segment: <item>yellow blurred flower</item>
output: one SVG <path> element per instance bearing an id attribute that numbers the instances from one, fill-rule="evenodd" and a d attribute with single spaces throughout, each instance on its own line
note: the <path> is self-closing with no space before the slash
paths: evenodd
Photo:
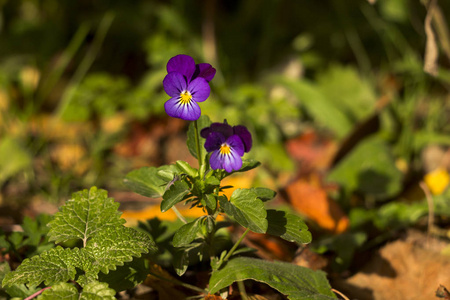
<path id="1" fill-rule="evenodd" d="M 433 195 L 438 195 L 442 194 L 447 187 L 450 181 L 450 177 L 449 174 L 445 168 L 438 168 L 428 173 L 424 176 L 424 180 Z"/>
<path id="2" fill-rule="evenodd" d="M 35 68 L 28 66 L 22 69 L 19 76 L 23 86 L 28 89 L 32 90 L 36 89 L 40 79 L 40 71 Z"/>
<path id="3" fill-rule="evenodd" d="M 86 156 L 87 152 L 85 148 L 78 144 L 58 144 L 52 149 L 51 154 L 52 159 L 57 163 L 61 170 L 65 171 L 72 170 L 75 174 L 80 175 L 87 171 L 90 165 L 90 161 Z"/>

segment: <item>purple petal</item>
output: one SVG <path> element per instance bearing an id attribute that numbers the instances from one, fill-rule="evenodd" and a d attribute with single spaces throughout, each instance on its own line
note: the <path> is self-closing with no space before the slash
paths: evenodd
<path id="1" fill-rule="evenodd" d="M 241 139 L 238 135 L 231 135 L 226 141 L 227 145 L 228 144 L 232 150 L 236 152 L 239 156 L 243 156 L 244 154 L 244 145 Z"/>
<path id="2" fill-rule="evenodd" d="M 225 122 L 223 123 L 213 123 L 209 126 L 211 127 L 207 127 L 201 130 L 200 134 L 203 138 L 207 138 L 210 133 L 213 132 L 219 132 L 223 134 L 225 138 L 227 138 L 232 135 L 233 135 L 233 128 Z"/>
<path id="3" fill-rule="evenodd" d="M 215 170 L 218 169 L 226 169 L 224 170 L 230 173 L 234 170 L 239 170 L 242 166 L 242 160 L 238 153 L 233 149 L 230 149 L 230 153 L 228 154 L 220 154 L 220 150 L 215 150 L 211 155 L 210 160 L 210 164 L 211 168 Z"/>
<path id="4" fill-rule="evenodd" d="M 196 69 L 194 73 L 193 78 L 201 77 L 207 80 L 207 82 L 211 81 L 214 77 L 216 73 L 216 69 L 211 66 L 210 64 L 206 63 L 201 63 L 196 65 Z"/>
<path id="5" fill-rule="evenodd" d="M 220 152 L 220 150 L 216 150 L 211 154 L 210 161 L 210 165 L 213 170 L 222 169 L 222 162 Z"/>
<path id="6" fill-rule="evenodd" d="M 209 152 L 216 151 L 214 150 L 220 149 L 221 144 L 225 142 L 226 139 L 225 138 L 221 133 L 216 132 L 212 132 L 207 138 L 204 145 L 204 146 L 208 153 Z"/>
<path id="7" fill-rule="evenodd" d="M 181 92 L 185 91 L 187 87 L 187 84 L 185 79 L 181 73 L 176 72 L 172 72 L 168 74 L 164 78 L 163 82 L 163 86 L 165 91 L 169 96 L 174 97 L 180 96 Z"/>
<path id="8" fill-rule="evenodd" d="M 223 168 L 229 173 L 230 173 L 234 170 L 239 170 L 242 166 L 242 159 L 240 155 L 239 155 L 232 149 L 229 155 L 224 155 Z"/>
<path id="9" fill-rule="evenodd" d="M 166 68 L 168 73 L 172 72 L 176 72 L 180 73 L 185 76 L 187 81 L 190 81 L 196 69 L 196 67 L 195 62 L 193 58 L 187 55 L 182 54 L 172 57 L 168 62 Z"/>
<path id="10" fill-rule="evenodd" d="M 166 101 L 164 105 L 166 113 L 170 116 L 173 117 L 191 121 L 196 120 L 201 116 L 201 110 L 199 106 L 195 101 L 191 101 L 187 104 L 181 104 L 179 97 L 174 97 Z"/>
<path id="11" fill-rule="evenodd" d="M 191 81 L 188 86 L 188 90 L 192 95 L 194 101 L 198 102 L 202 102 L 206 100 L 209 97 L 210 93 L 210 89 L 209 85 L 205 79 L 200 77 Z"/>
<path id="12" fill-rule="evenodd" d="M 246 127 L 241 125 L 239 125 L 233 127 L 234 134 L 237 134 L 241 139 L 243 143 L 245 152 L 249 152 L 252 146 L 252 137 L 250 133 Z"/>

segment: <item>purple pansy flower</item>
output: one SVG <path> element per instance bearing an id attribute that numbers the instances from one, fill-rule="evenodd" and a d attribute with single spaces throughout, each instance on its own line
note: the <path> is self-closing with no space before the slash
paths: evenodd
<path id="1" fill-rule="evenodd" d="M 177 55 L 169 60 L 167 64 L 167 74 L 163 81 L 163 86 L 165 91 L 171 98 L 164 105 L 166 112 L 169 116 L 186 120 L 196 120 L 201 116 L 201 111 L 197 102 L 203 102 L 210 96 L 210 88 L 208 82 L 213 79 L 216 71 L 211 65 L 206 63 L 196 64 L 193 58 L 187 55 Z"/>
<path id="2" fill-rule="evenodd" d="M 249 152 L 252 146 L 252 138 L 250 133 L 246 127 L 240 125 L 231 127 L 226 121 L 223 123 L 212 123 L 210 127 L 204 128 L 200 133 L 202 137 L 206 139 L 204 147 L 208 152 L 212 152 L 210 159 L 210 165 L 212 169 L 224 169 L 229 173 L 235 170 L 239 170 L 242 166 L 242 157 L 245 152 Z"/>

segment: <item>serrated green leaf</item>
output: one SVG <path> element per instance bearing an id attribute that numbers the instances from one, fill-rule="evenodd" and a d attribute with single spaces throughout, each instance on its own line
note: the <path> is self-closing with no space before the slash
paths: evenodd
<path id="1" fill-rule="evenodd" d="M 199 119 L 196 121 L 197 123 L 199 133 L 200 151 L 200 156 L 203 160 L 207 153 L 205 148 L 204 147 L 205 138 L 200 137 L 200 132 L 203 128 L 208 127 L 209 127 L 212 123 L 207 115 L 201 115 Z M 199 156 L 197 154 L 197 148 L 195 136 L 196 135 L 195 130 L 194 122 L 190 122 L 187 134 L 187 145 L 190 152 L 194 157 L 198 159 Z"/>
<path id="2" fill-rule="evenodd" d="M 89 191 L 85 190 L 73 194 L 71 199 L 67 201 L 65 205 L 61 207 L 59 212 L 55 214 L 54 219 L 49 223 L 50 229 L 48 235 L 50 241 L 55 241 L 55 243 L 78 239 L 83 241 L 83 246 L 91 238 L 100 232 L 104 231 L 108 228 L 122 225 L 126 221 L 120 218 L 121 213 L 118 211 L 119 203 L 114 202 L 114 198 L 108 198 L 106 190 L 98 190 L 93 186 Z"/>
<path id="3" fill-rule="evenodd" d="M 276 196 L 276 192 L 268 188 L 258 187 L 250 189 L 258 196 L 256 197 L 260 199 L 264 202 L 271 200 Z"/>
<path id="4" fill-rule="evenodd" d="M 258 198 L 255 192 L 250 189 L 236 189 L 231 196 L 229 201 L 224 197 L 220 197 L 219 200 L 221 206 L 227 215 L 244 227 L 258 233 L 265 233 L 267 229 L 268 225 L 266 217 L 267 215 L 263 202 Z"/>
<path id="5" fill-rule="evenodd" d="M 82 254 L 78 248 L 69 249 L 64 249 L 59 246 L 42 253 L 41 255 L 26 259 L 22 263 L 15 271 L 6 274 L 2 284 L 5 286 L 10 286 L 14 284 L 27 284 L 31 286 L 36 286 L 43 282 L 48 286 L 58 282 L 64 282 L 75 279 L 76 271 L 75 267 L 79 267 L 86 261 L 86 257 Z"/>
<path id="6" fill-rule="evenodd" d="M 36 299 L 41 300 L 78 300 L 79 298 L 79 294 L 77 288 L 72 284 L 63 282 L 54 285 L 49 289 L 46 290 Z"/>
<path id="7" fill-rule="evenodd" d="M 86 247 L 81 249 L 94 258 L 94 267 L 107 274 L 111 270 L 115 270 L 116 266 L 120 266 L 127 262 L 132 261 L 134 257 L 141 257 L 142 254 L 157 250 L 155 244 L 149 235 L 131 228 L 120 226 L 122 227 L 109 228 L 98 233 L 94 239 L 89 240 Z M 92 270 L 94 273 L 95 269 Z"/>
<path id="8" fill-rule="evenodd" d="M 178 180 L 173 183 L 168 190 L 164 193 L 162 202 L 161 203 L 161 212 L 164 212 L 171 208 L 174 205 L 182 201 L 183 199 L 190 191 L 188 184 L 184 181 L 182 180 Z"/>
<path id="9" fill-rule="evenodd" d="M 59 300 L 57 299 L 66 300 L 100 300 L 104 299 L 107 300 L 111 300 L 115 299 L 115 291 L 107 286 L 108 284 L 95 281 L 86 285 L 80 293 L 74 285 L 67 283 L 60 283 L 53 286 L 49 289 L 45 290 L 38 298 L 38 300 Z"/>
<path id="10" fill-rule="evenodd" d="M 327 300 L 336 299 L 327 280 L 324 272 L 320 271 L 314 271 L 310 269 L 283 262 L 271 262 L 258 259 L 243 257 L 239 257 L 229 261 L 219 270 L 213 272 L 209 282 L 210 293 L 213 294 L 224 288 L 229 286 L 234 282 L 250 279 L 265 283 L 277 290 L 281 293 L 287 295 L 288 299 L 295 300 Z"/>
<path id="11" fill-rule="evenodd" d="M 283 211 L 273 210 L 267 210 L 267 215 L 268 225 L 267 234 L 278 236 L 288 241 L 306 244 L 311 242 L 312 238 L 311 234 L 308 230 L 307 226 L 301 218 L 295 215 L 287 213 Z"/>
<path id="12" fill-rule="evenodd" d="M 189 245 L 197 236 L 197 235 L 201 229 L 201 221 L 204 217 L 199 217 L 199 218 L 180 227 L 176 232 L 173 239 L 173 246 L 176 247 L 183 247 Z"/>
<path id="13" fill-rule="evenodd" d="M 127 174 L 123 181 L 125 185 L 131 190 L 139 194 L 147 197 L 156 198 L 161 197 L 164 193 L 167 185 L 174 177 L 178 172 L 177 168 L 173 165 L 166 165 L 157 168 L 155 167 L 143 167 L 139 169 L 133 171 Z"/>
<path id="14" fill-rule="evenodd" d="M 114 289 L 109 288 L 107 283 L 103 283 L 94 281 L 85 286 L 82 291 L 80 295 L 80 300 L 111 300 L 116 299 L 115 296 L 116 293 Z"/>
<path id="15" fill-rule="evenodd" d="M 2 262 L 1 264 L 0 262 L 0 289 L 2 286 L 2 282 L 7 273 L 11 272 L 11 270 L 9 265 L 10 264 L 6 262 Z"/>

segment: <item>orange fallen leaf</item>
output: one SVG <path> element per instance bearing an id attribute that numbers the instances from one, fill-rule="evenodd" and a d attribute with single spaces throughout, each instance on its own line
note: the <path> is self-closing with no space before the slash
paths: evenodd
<path id="1" fill-rule="evenodd" d="M 209 295 L 206 295 L 204 299 L 207 300 L 222 300 L 224 299 L 220 296 L 208 294 Z"/>
<path id="2" fill-rule="evenodd" d="M 304 173 L 313 170 L 324 170 L 328 169 L 337 150 L 337 144 L 331 140 L 320 136 L 314 131 L 308 131 L 301 135 L 287 141 L 286 146 L 288 152 L 293 159 L 301 163 L 301 172 Z"/>
<path id="3" fill-rule="evenodd" d="M 286 187 L 285 190 L 288 200 L 292 205 L 295 210 L 317 223 L 323 229 L 336 233 L 344 232 L 349 227 L 349 219 L 336 202 L 328 197 L 327 192 L 327 187 L 322 184 L 320 177 L 316 174 L 313 173 L 308 176 L 301 177 Z"/>

